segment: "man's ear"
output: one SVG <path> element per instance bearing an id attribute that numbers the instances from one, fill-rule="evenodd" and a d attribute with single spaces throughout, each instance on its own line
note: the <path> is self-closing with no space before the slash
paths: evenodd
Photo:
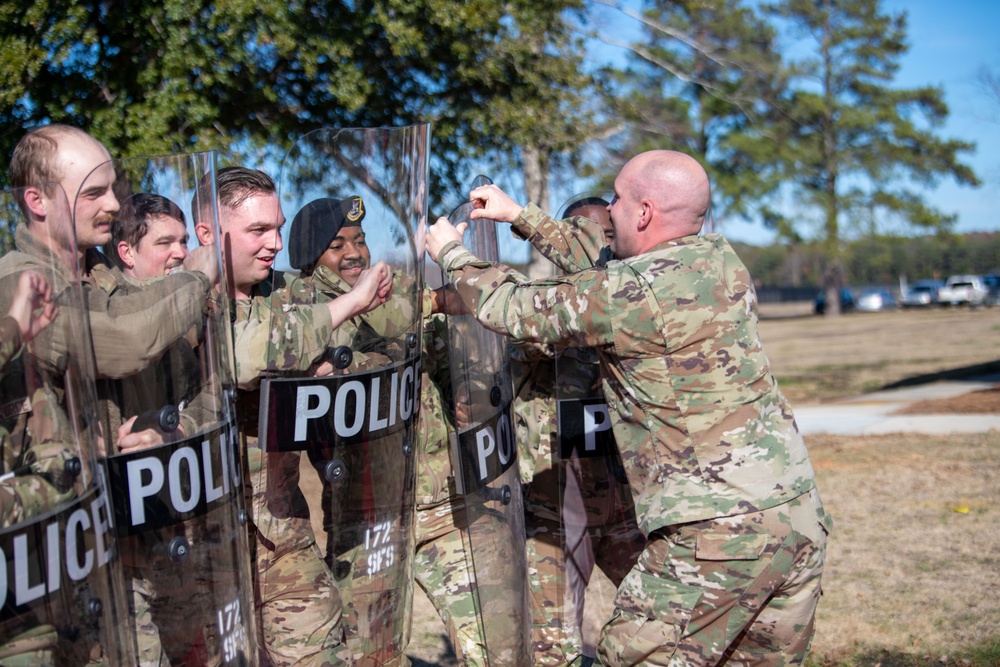
<path id="1" fill-rule="evenodd" d="M 647 199 L 641 200 L 641 212 L 637 227 L 638 231 L 642 232 L 646 230 L 650 224 L 652 220 L 654 209 L 652 201 Z"/>
<path id="2" fill-rule="evenodd" d="M 122 262 L 130 269 L 135 269 L 135 261 L 131 246 L 126 241 L 122 240 L 117 245 L 116 250 Z"/>
<path id="3" fill-rule="evenodd" d="M 47 213 L 47 205 L 41 189 L 37 187 L 28 187 L 23 190 L 23 194 L 26 206 L 33 216 L 37 218 L 44 218 Z"/>
<path id="4" fill-rule="evenodd" d="M 215 242 L 214 233 L 212 226 L 204 222 L 199 222 L 195 224 L 195 230 L 198 240 L 201 245 L 209 245 Z"/>

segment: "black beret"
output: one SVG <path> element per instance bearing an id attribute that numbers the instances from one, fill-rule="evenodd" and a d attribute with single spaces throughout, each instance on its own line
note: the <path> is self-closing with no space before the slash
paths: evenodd
<path id="1" fill-rule="evenodd" d="M 327 249 L 342 227 L 359 225 L 366 215 L 364 205 L 361 197 L 353 196 L 340 200 L 325 198 L 317 199 L 307 204 L 297 212 L 291 224 L 289 235 L 289 256 L 292 267 L 302 270 L 311 270 L 320 257 Z"/>

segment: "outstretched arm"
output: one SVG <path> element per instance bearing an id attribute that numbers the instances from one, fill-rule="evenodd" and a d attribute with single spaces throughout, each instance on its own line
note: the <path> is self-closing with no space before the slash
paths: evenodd
<path id="1" fill-rule="evenodd" d="M 429 229 L 427 237 L 427 252 L 447 272 L 449 280 L 469 310 L 485 327 L 515 339 L 572 346 L 599 346 L 613 341 L 613 332 L 611 326 L 607 275 L 603 270 L 594 269 L 569 276 L 530 282 L 511 268 L 478 259 L 460 243 L 465 225 L 453 226 L 443 217 Z"/>
<path id="2" fill-rule="evenodd" d="M 355 316 L 369 311 L 390 298 L 392 293 L 391 273 L 383 261 L 362 273 L 352 290 L 332 300 L 319 303 L 294 303 L 285 289 L 269 296 L 236 301 L 237 317 L 234 326 L 234 345 L 236 360 L 237 384 L 240 389 L 255 389 L 259 382 L 260 374 L 267 371 L 292 372 L 307 372 L 326 351 L 337 328 Z"/>
<path id="3" fill-rule="evenodd" d="M 545 257 L 563 271 L 571 273 L 595 266 L 605 244 L 603 231 L 597 223 L 582 217 L 575 217 L 564 220 L 555 220 L 530 203 L 525 207 L 518 204 L 497 186 L 492 184 L 474 189 L 469 194 L 474 207 L 469 217 L 474 221 L 481 219 L 512 223 L 514 236 L 527 240 Z"/>

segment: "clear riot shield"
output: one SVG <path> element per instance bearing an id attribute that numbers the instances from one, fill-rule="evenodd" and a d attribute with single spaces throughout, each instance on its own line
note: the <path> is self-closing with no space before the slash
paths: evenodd
<path id="1" fill-rule="evenodd" d="M 602 390 L 597 352 L 590 348 L 558 348 L 554 350 L 555 444 L 551 452 L 551 474 L 542 475 L 532 483 L 532 498 L 543 504 L 551 504 L 559 519 L 560 561 L 555 567 L 564 574 L 553 578 L 552 587 L 558 599 L 550 608 L 563 616 L 558 620 L 566 635 L 581 637 L 584 656 L 595 656 L 597 628 L 585 628 L 584 623 L 584 604 L 588 589 L 600 599 L 609 599 L 636 560 L 645 540 L 638 528 L 628 484 L 611 428 L 610 416 Z M 572 197 L 562 209 L 561 219 L 581 216 L 597 222 L 603 235 L 593 247 L 604 247 L 614 238 L 607 207 L 613 194 L 589 192 Z M 610 579 L 613 588 L 604 591 L 590 584 L 595 565 Z"/>
<path id="2" fill-rule="evenodd" d="M 552 453 L 552 467 L 555 472 L 562 563 L 557 566 L 566 575 L 556 579 L 556 590 L 561 603 L 552 607 L 562 612 L 561 624 L 572 634 L 581 636 L 584 655 L 595 657 L 598 628 L 586 628 L 584 622 L 585 597 L 592 594 L 599 600 L 609 600 L 635 562 L 646 541 L 638 527 L 629 486 L 613 434 L 606 400 L 601 390 L 597 354 L 592 348 L 558 350 L 555 359 L 556 429 L 557 446 Z M 600 568 L 611 584 L 609 590 L 600 590 L 602 578 L 591 584 L 594 567 Z"/>
<path id="3" fill-rule="evenodd" d="M 0 386 L 0 634 L 0 664 L 81 665 L 88 663 L 136 664 L 131 644 L 122 629 L 127 625 L 128 607 L 107 487 L 96 455 L 106 441 L 97 421 L 91 339 L 78 269 L 75 236 L 67 196 L 57 184 L 0 192 L 0 224 L 9 229 L 17 243 L 0 258 Z M 44 280 L 56 309 L 52 319 L 40 300 L 33 299 Z"/>
<path id="4" fill-rule="evenodd" d="M 96 168 L 80 190 L 85 193 L 91 180 L 100 185 L 110 167 L 115 173 L 114 191 L 121 207 L 104 252 L 111 264 L 88 260 L 92 281 L 115 299 L 131 299 L 132 308 L 143 309 L 158 329 L 152 347 L 116 350 L 126 367 L 98 380 L 98 404 L 108 442 L 106 465 L 133 618 L 131 622 L 138 660 L 144 664 L 256 665 L 250 561 L 243 496 L 241 455 L 236 445 L 232 338 L 226 282 L 218 281 L 206 291 L 206 274 L 222 275 L 219 245 L 199 246 L 197 226 L 204 226 L 218 239 L 214 152 L 116 160 Z M 203 256 L 207 267 L 198 276 L 183 270 L 182 261 L 193 251 Z M 102 369 L 102 351 L 97 347 L 97 366 Z M 87 213 L 77 203 L 76 218 Z"/>
<path id="5" fill-rule="evenodd" d="M 475 599 L 485 645 L 485 663 L 494 666 L 508 665 L 515 667 L 531 664 L 530 615 L 524 535 L 524 511 L 511 412 L 512 390 L 506 341 L 499 335 L 484 328 L 470 315 L 448 317 L 449 353 L 458 430 L 452 460 L 457 462 L 456 482 L 464 499 L 468 522 L 466 549 L 471 556 L 475 580 Z M 471 224 L 465 234 L 465 244 L 478 257 L 497 261 L 498 253 L 495 223 L 483 221 Z M 448 217 L 453 224 L 470 221 L 471 204 L 463 204 Z M 489 179 L 479 175 L 472 184 L 473 188 L 490 183 Z"/>
<path id="6" fill-rule="evenodd" d="M 413 234 L 421 228 L 426 209 L 427 125 L 398 128 L 317 130 L 298 140 L 282 162 L 279 183 L 280 202 L 289 222 L 283 228 L 282 250 L 275 264 L 294 269 L 297 273 L 274 272 L 273 295 L 283 292 L 285 301 L 316 308 L 366 284 L 365 269 L 384 261 L 392 272 L 393 291 L 389 302 L 344 322 L 309 356 L 283 371 L 277 370 L 261 380 L 259 443 L 263 462 L 254 485 L 257 529 L 272 542 L 306 544 L 312 534 L 332 574 L 342 611 L 346 642 L 358 665 L 402 664 L 409 637 L 412 590 L 413 523 L 415 507 L 415 428 L 420 395 L 421 275 Z M 305 309 L 295 325 L 287 321 L 296 312 L 288 309 L 274 315 L 268 360 L 301 357 L 306 351 L 287 348 L 287 340 L 276 333 L 312 323 Z M 289 584 L 287 575 L 260 571 L 261 589 L 278 589 Z"/>

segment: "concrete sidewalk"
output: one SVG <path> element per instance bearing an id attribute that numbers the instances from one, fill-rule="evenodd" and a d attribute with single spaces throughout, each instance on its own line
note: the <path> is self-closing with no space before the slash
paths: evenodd
<path id="1" fill-rule="evenodd" d="M 837 435 L 875 435 L 904 432 L 936 434 L 987 432 L 1000 429 L 1000 414 L 953 414 L 897 415 L 891 414 L 910 403 L 923 400 L 944 399 L 995 386 L 1000 380 L 1000 375 L 990 375 L 960 380 L 941 380 L 921 385 L 881 391 L 831 404 L 793 406 L 798 426 L 803 434 L 827 433 Z"/>

